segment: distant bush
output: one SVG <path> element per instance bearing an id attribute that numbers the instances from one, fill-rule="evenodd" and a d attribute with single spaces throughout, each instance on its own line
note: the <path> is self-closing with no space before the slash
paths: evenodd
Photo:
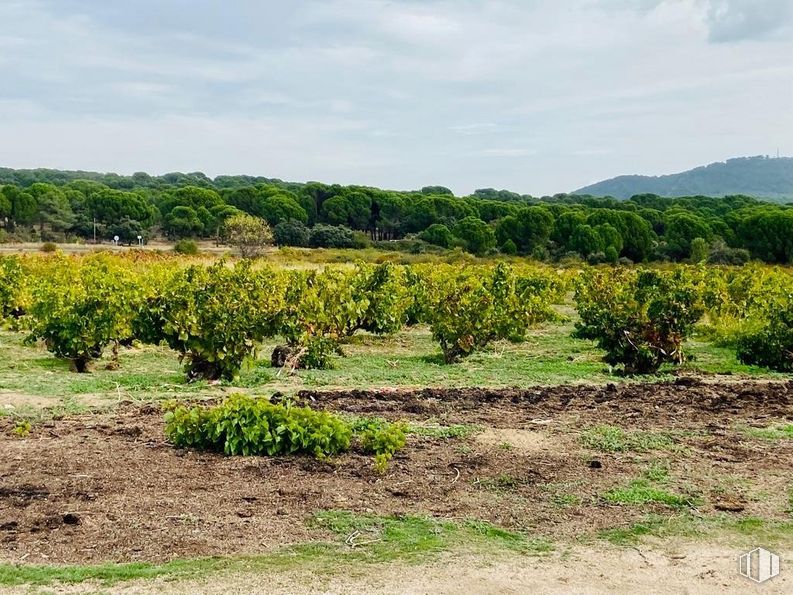
<path id="1" fill-rule="evenodd" d="M 418 235 L 419 239 L 430 244 L 446 248 L 452 247 L 455 237 L 446 225 L 436 223 L 429 226 Z"/>
<path id="2" fill-rule="evenodd" d="M 698 237 L 691 240 L 689 260 L 692 263 L 700 263 L 706 260 L 709 254 L 709 244 L 704 238 Z"/>
<path id="3" fill-rule="evenodd" d="M 317 224 L 311 230 L 309 241 L 310 247 L 325 248 L 354 248 L 356 242 L 351 229 L 341 226 L 334 226 L 322 224 Z"/>
<path id="4" fill-rule="evenodd" d="M 293 219 L 289 219 L 280 222 L 273 228 L 274 240 L 277 246 L 309 247 L 309 244 L 311 231 L 303 222 Z"/>
<path id="5" fill-rule="evenodd" d="M 55 243 L 51 242 L 46 242 L 42 244 L 40 248 L 41 252 L 48 253 L 52 253 L 57 251 L 57 246 Z"/>
<path id="6" fill-rule="evenodd" d="M 267 221 L 258 217 L 245 214 L 239 214 L 228 217 L 223 226 L 223 236 L 227 243 L 237 248 L 242 258 L 254 258 L 260 255 L 265 247 L 273 242 L 273 233 Z"/>
<path id="7" fill-rule="evenodd" d="M 67 240 L 66 235 L 64 232 L 45 229 L 40 232 L 40 240 L 46 243 L 50 242 L 57 243 L 65 243 Z"/>
<path id="8" fill-rule="evenodd" d="M 512 239 L 508 239 L 501 245 L 500 251 L 504 254 L 509 255 L 513 255 L 517 254 L 517 247 L 515 243 Z"/>
<path id="9" fill-rule="evenodd" d="M 411 254 L 443 254 L 447 251 L 439 246 L 433 245 L 415 237 L 409 236 L 400 240 L 382 241 L 374 242 L 372 246 L 380 250 L 405 252 Z"/>
<path id="10" fill-rule="evenodd" d="M 175 244 L 173 249 L 176 253 L 184 255 L 196 255 L 200 252 L 197 244 L 194 240 L 186 239 L 182 239 Z"/>
<path id="11" fill-rule="evenodd" d="M 603 263 L 607 261 L 605 253 L 601 251 L 596 251 L 598 252 L 593 252 L 589 254 L 587 258 L 587 262 L 591 265 L 595 265 Z"/>
<path id="12" fill-rule="evenodd" d="M 360 231 L 352 231 L 352 247 L 357 249 L 361 249 L 369 247 L 372 243 L 367 233 Z"/>
<path id="13" fill-rule="evenodd" d="M 707 257 L 707 262 L 710 264 L 733 265 L 743 265 L 750 261 L 751 255 L 748 250 L 740 248 L 732 248 L 728 246 L 723 242 L 715 242 L 710 251 Z"/>

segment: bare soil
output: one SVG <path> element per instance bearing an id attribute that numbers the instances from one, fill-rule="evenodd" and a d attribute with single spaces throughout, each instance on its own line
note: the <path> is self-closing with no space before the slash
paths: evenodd
<path id="1" fill-rule="evenodd" d="M 45 408 L 53 405 L 53 400 L 50 398 L 25 394 L 13 391 L 0 390 L 0 412 L 12 413 L 17 409 L 24 407 L 30 407 Z"/>
<path id="2" fill-rule="evenodd" d="M 329 575 L 300 571 L 275 574 L 235 573 L 176 582 L 161 580 L 134 583 L 113 589 L 118 593 L 190 595 L 197 593 L 220 595 L 243 593 L 287 593 L 357 595 L 364 593 L 411 594 L 422 593 L 440 593 L 449 595 L 538 593 L 560 595 L 634 595 L 638 593 L 652 593 L 656 595 L 676 595 L 685 594 L 708 595 L 759 593 L 766 595 L 781 595 L 793 592 L 793 574 L 783 571 L 779 576 L 759 586 L 738 574 L 736 560 L 739 550 L 729 547 L 676 542 L 672 547 L 652 548 L 579 547 L 565 553 L 542 558 L 528 558 L 524 556 L 503 556 L 487 560 L 468 554 L 451 554 L 422 566 L 420 572 L 413 566 L 398 563 L 378 566 L 376 570 L 364 567 L 358 572 Z M 791 560 L 791 551 L 778 551 L 783 560 Z M 86 592 L 85 588 L 77 587 L 63 592 Z"/>
<path id="3" fill-rule="evenodd" d="M 323 462 L 305 457 L 230 457 L 175 448 L 164 440 L 162 413 L 157 406 L 122 403 L 114 412 L 68 417 L 38 425 L 28 438 L 13 437 L 10 420 L 0 420 L 0 560 L 42 563 L 94 563 L 102 561 L 156 561 L 195 556 L 264 553 L 288 544 L 331 537 L 306 523 L 319 510 L 340 509 L 373 514 L 431 515 L 448 518 L 475 518 L 560 541 L 618 526 L 627 526 L 649 512 L 669 513 L 664 505 L 614 506 L 601 497 L 605 491 L 639 477 L 652 461 L 663 458 L 671 469 L 668 490 L 699 495 L 699 514 L 723 513 L 789 520 L 786 510 L 787 489 L 793 482 L 793 440 L 750 439 L 739 428 L 793 421 L 793 383 L 750 383 L 718 385 L 683 379 L 668 384 L 492 390 L 487 389 L 392 391 L 301 392 L 300 399 L 327 410 L 443 424 L 476 424 L 485 428 L 483 434 L 453 439 L 411 436 L 384 476 L 373 471 L 371 458 L 354 452 Z M 674 452 L 600 453 L 583 448 L 579 432 L 595 424 L 613 424 L 624 428 L 671 432 L 681 447 Z M 574 504 L 560 506 L 559 495 L 574 495 Z"/>

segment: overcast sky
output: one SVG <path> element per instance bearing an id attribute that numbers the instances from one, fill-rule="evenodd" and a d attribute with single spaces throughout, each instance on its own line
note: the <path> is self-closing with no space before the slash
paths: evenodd
<path id="1" fill-rule="evenodd" d="M 172 0 L 0 0 L 0 166 L 131 172 L 202 171 L 209 175 L 245 173 L 292 180 L 368 184 L 400 190 L 442 183 L 462 195 L 484 186 L 539 195 L 567 191 L 614 175 L 670 173 L 734 156 L 774 153 L 793 154 L 793 0 Z"/>

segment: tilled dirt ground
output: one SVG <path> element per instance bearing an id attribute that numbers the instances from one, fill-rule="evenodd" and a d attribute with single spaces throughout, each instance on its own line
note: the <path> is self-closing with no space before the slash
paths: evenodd
<path id="1" fill-rule="evenodd" d="M 10 561 L 76 563 L 107 561 L 154 561 L 207 555 L 264 553 L 288 544 L 331 537 L 307 523 L 315 512 L 332 508 L 372 514 L 414 514 L 450 518 L 475 518 L 557 540 L 593 534 L 602 529 L 629 525 L 649 512 L 669 513 L 663 505 L 615 506 L 601 498 L 605 491 L 639 477 L 651 462 L 662 458 L 669 467 L 669 490 L 698 497 L 697 512 L 704 515 L 716 512 L 787 520 L 787 490 L 793 483 L 793 440 L 765 440 L 747 437 L 741 426 L 764 427 L 793 420 L 793 383 L 736 383 L 721 385 L 680 378 L 676 383 L 495 390 L 471 389 L 458 390 L 301 392 L 301 400 L 334 411 L 408 420 L 412 423 L 477 424 L 482 431 L 463 438 L 448 439 L 412 436 L 384 476 L 373 472 L 371 458 L 354 452 L 323 462 L 304 457 L 277 458 L 235 457 L 177 449 L 165 442 L 161 410 L 153 405 L 124 404 L 114 413 L 68 417 L 36 426 L 28 438 L 14 437 L 6 420 L 0 441 L 0 558 Z M 589 450 L 581 444 L 580 431 L 596 424 L 612 424 L 623 428 L 670 432 L 680 444 L 674 452 L 604 453 Z"/>

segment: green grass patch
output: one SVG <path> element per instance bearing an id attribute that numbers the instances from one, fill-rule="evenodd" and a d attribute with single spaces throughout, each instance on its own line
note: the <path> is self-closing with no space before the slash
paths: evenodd
<path id="1" fill-rule="evenodd" d="M 430 422 L 424 423 L 406 423 L 406 434 L 411 435 L 439 439 L 452 439 L 465 438 L 484 429 L 480 426 L 469 424 L 460 424 L 446 425 Z M 372 427 L 379 428 L 388 426 L 390 422 L 384 418 L 378 417 L 368 417 L 353 415 L 341 414 L 341 417 L 346 421 L 355 429 L 367 427 Z"/>
<path id="2" fill-rule="evenodd" d="M 465 438 L 471 435 L 482 431 L 481 427 L 476 425 L 462 424 L 445 425 L 435 424 L 408 424 L 407 434 L 412 435 L 441 439 L 454 439 Z"/>
<path id="3" fill-rule="evenodd" d="M 195 576 L 222 569 L 231 566 L 231 561 L 217 558 L 177 560 L 163 564 L 136 563 L 122 564 L 105 564 L 85 566 L 23 565 L 0 564 L 0 585 L 8 586 L 31 585 L 47 585 L 55 583 L 64 583 L 69 584 L 93 581 L 109 586 L 122 582 L 139 579 L 150 579 L 160 577 L 182 577 Z"/>
<path id="4" fill-rule="evenodd" d="M 575 494 L 563 493 L 556 493 L 551 495 L 551 502 L 556 506 L 560 508 L 565 508 L 573 506 L 577 506 L 581 504 L 581 498 Z"/>
<path id="5" fill-rule="evenodd" d="M 344 537 L 346 545 L 351 546 L 369 561 L 385 562 L 397 559 L 412 561 L 425 561 L 427 556 L 457 547 L 491 547 L 536 554 L 546 553 L 553 549 L 550 543 L 542 539 L 530 539 L 523 534 L 502 529 L 484 521 L 470 520 L 457 522 L 418 516 L 384 516 L 360 515 L 346 511 L 325 511 L 315 515 L 311 522 L 313 526 L 320 527 Z"/>
<path id="6" fill-rule="evenodd" d="M 339 545 L 330 543 L 307 543 L 286 548 L 276 553 L 264 556 L 214 557 L 175 560 L 161 564 L 143 563 L 107 563 L 95 565 L 56 565 L 0 564 L 0 586 L 74 584 L 90 581 L 106 587 L 129 581 L 165 578 L 169 580 L 192 579 L 216 573 L 229 572 L 274 572 L 306 567 L 330 570 L 340 553 Z"/>
<path id="7" fill-rule="evenodd" d="M 695 498 L 685 495 L 676 494 L 655 486 L 649 481 L 645 479 L 638 479 L 631 482 L 626 486 L 614 488 L 603 494 L 603 498 L 608 502 L 615 504 L 642 505 L 654 503 L 663 504 L 675 508 L 693 506 L 699 501 Z"/>
<path id="8" fill-rule="evenodd" d="M 742 432 L 747 436 L 751 438 L 776 441 L 774 440 L 793 439 L 793 424 L 779 424 L 762 428 L 746 427 L 742 428 Z"/>
<path id="9" fill-rule="evenodd" d="M 654 461 L 650 465 L 642 474 L 643 478 L 649 481 L 657 483 L 663 483 L 669 480 L 669 469 L 666 463 L 658 461 Z"/>
<path id="10" fill-rule="evenodd" d="M 765 377 L 781 379 L 785 378 L 785 374 L 771 371 L 764 367 L 744 364 L 737 359 L 734 347 L 718 345 L 713 342 L 694 339 L 686 342 L 684 347 L 686 355 L 692 358 L 682 366 L 682 371 L 700 372 L 708 374 L 720 374 L 743 375 L 757 377 Z M 721 340 L 714 337 L 717 343 Z"/>
<path id="11" fill-rule="evenodd" d="M 619 546 L 632 545 L 647 537 L 667 538 L 674 537 L 684 537 L 694 539 L 724 539 L 740 542 L 745 545 L 760 543 L 768 545 L 793 543 L 793 522 L 747 517 L 736 518 L 732 515 L 696 516 L 687 512 L 671 516 L 647 515 L 640 521 L 626 526 L 607 529 L 599 532 L 597 537 Z"/>
<path id="12" fill-rule="evenodd" d="M 582 502 L 582 498 L 573 492 L 576 488 L 580 488 L 587 483 L 583 480 L 576 480 L 576 481 L 542 484 L 541 489 L 548 494 L 549 501 L 555 506 L 559 508 L 567 508 L 573 506 L 579 506 Z"/>
<path id="13" fill-rule="evenodd" d="M 474 483 L 478 486 L 485 489 L 497 492 L 512 491 L 529 484 L 529 479 L 519 477 L 509 474 L 502 474 L 495 477 L 489 478 L 477 478 Z"/>
<path id="14" fill-rule="evenodd" d="M 666 520 L 661 517 L 648 517 L 640 522 L 634 523 L 626 527 L 620 527 L 604 530 L 598 533 L 598 537 L 615 545 L 623 546 L 635 544 L 643 537 L 651 535 L 657 535 L 661 528 L 663 527 Z"/>
<path id="15" fill-rule="evenodd" d="M 638 431 L 627 431 L 613 425 L 598 425 L 583 431 L 581 437 L 582 444 L 591 449 L 603 452 L 627 452 L 672 451 L 679 448 L 675 439 L 669 433 Z"/>

